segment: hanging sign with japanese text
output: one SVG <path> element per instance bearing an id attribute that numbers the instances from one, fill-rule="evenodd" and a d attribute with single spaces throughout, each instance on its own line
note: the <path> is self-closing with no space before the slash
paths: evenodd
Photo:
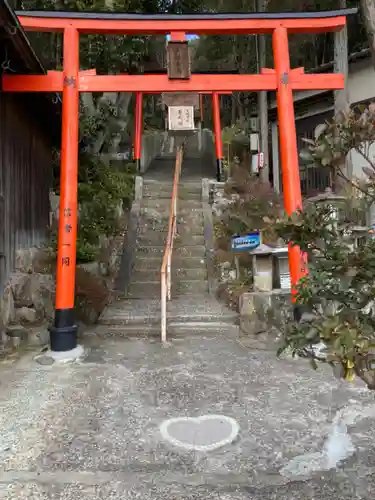
<path id="1" fill-rule="evenodd" d="M 190 79 L 191 73 L 190 55 L 188 41 L 169 41 L 167 47 L 167 57 L 168 79 Z"/>
<path id="2" fill-rule="evenodd" d="M 174 131 L 194 130 L 194 106 L 168 106 L 168 124 L 169 130 Z"/>

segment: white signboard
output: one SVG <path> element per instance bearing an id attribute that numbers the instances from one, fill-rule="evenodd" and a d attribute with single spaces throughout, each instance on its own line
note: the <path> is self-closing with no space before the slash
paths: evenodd
<path id="1" fill-rule="evenodd" d="M 251 133 L 250 136 L 250 147 L 251 151 L 258 151 L 259 149 L 259 135 L 256 133 Z"/>
<path id="2" fill-rule="evenodd" d="M 169 130 L 173 131 L 194 130 L 194 106 L 168 106 L 168 122 Z"/>
<path id="3" fill-rule="evenodd" d="M 265 153 L 262 152 L 258 153 L 258 161 L 259 169 L 262 169 L 264 166 L 264 154 Z"/>

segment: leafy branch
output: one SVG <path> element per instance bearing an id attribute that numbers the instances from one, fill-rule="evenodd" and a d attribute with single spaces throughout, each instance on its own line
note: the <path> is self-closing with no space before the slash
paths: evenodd
<path id="1" fill-rule="evenodd" d="M 375 388 L 375 239 L 366 236 L 360 245 L 355 242 L 356 238 L 353 232 L 353 224 L 338 215 L 340 209 L 333 196 L 321 204 L 307 202 L 303 212 L 299 212 L 276 223 L 275 230 L 279 236 L 298 245 L 309 257 L 309 274 L 299 281 L 296 292 L 296 302 L 306 308 L 310 313 L 305 321 L 287 326 L 281 352 L 289 347 L 296 354 L 309 357 L 313 362 L 324 361 L 339 369 L 340 374 L 350 380 L 356 372 L 371 388 Z M 368 151 L 375 141 L 375 104 L 343 112 L 327 123 L 317 129 L 315 140 L 307 140 L 308 149 L 303 152 L 304 158 L 309 158 L 317 164 L 331 168 L 341 175 L 348 152 L 353 149 L 361 154 L 367 164 L 363 168 L 364 180 L 352 183 L 358 190 L 351 195 L 356 203 L 359 191 L 362 197 L 362 210 L 366 210 L 375 200 L 375 163 Z"/>

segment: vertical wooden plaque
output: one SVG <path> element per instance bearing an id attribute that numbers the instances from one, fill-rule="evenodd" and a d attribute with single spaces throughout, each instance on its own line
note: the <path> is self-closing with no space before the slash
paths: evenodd
<path id="1" fill-rule="evenodd" d="M 191 75 L 190 55 L 188 41 L 170 41 L 167 46 L 168 66 L 168 79 L 190 79 Z"/>

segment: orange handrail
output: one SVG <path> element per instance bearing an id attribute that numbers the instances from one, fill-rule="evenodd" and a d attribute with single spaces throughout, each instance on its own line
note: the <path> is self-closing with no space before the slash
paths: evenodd
<path id="1" fill-rule="evenodd" d="M 168 231 L 161 271 L 161 341 L 166 343 L 167 329 L 167 320 L 166 316 L 167 300 L 171 300 L 171 265 L 173 246 L 177 230 L 177 203 L 179 182 L 181 171 L 183 156 L 183 146 L 177 148 L 175 168 L 173 181 L 171 201 L 168 227 Z"/>

